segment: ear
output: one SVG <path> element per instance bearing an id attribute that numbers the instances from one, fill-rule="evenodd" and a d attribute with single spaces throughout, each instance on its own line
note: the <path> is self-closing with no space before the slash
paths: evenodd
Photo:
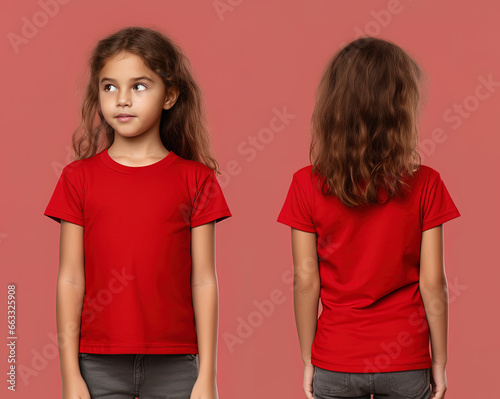
<path id="1" fill-rule="evenodd" d="M 177 100 L 178 97 L 180 92 L 178 88 L 176 87 L 170 87 L 167 91 L 163 108 L 167 110 L 168 109 L 172 108 Z"/>

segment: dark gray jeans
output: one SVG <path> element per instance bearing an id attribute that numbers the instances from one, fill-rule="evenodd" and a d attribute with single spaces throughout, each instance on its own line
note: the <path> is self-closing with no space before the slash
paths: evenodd
<path id="1" fill-rule="evenodd" d="M 370 399 L 372 393 L 374 399 L 380 398 L 389 399 L 429 399 L 431 394 L 430 383 L 430 368 L 404 371 L 372 373 L 360 373 L 338 372 L 327 370 L 314 366 L 313 383 L 313 395 L 315 399 L 339 399 L 347 398 Z"/>
<path id="2" fill-rule="evenodd" d="M 133 399 L 137 397 L 141 399 L 189 399 L 194 384 L 198 376 L 199 366 L 198 355 L 190 354 L 102 354 L 79 353 L 79 361 L 81 374 L 88 387 L 91 398 L 122 399 Z"/>

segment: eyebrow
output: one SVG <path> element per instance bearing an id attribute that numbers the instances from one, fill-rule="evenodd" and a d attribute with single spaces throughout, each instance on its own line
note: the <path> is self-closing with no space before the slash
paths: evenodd
<path id="1" fill-rule="evenodd" d="M 146 76 L 140 76 L 142 77 L 131 78 L 130 81 L 147 80 L 154 83 L 154 81 L 150 78 Z M 101 83 L 105 82 L 106 81 L 112 82 L 116 82 L 115 80 L 111 78 L 103 77 L 100 82 Z"/>

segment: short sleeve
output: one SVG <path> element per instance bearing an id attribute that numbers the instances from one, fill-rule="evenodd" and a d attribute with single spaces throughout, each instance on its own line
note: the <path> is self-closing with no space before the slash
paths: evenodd
<path id="1" fill-rule="evenodd" d="M 216 178 L 214 170 L 212 170 L 197 190 L 194 201 L 193 208 L 191 215 L 190 222 L 191 227 L 194 227 L 214 221 L 217 223 L 232 216 L 223 194 L 222 190 Z"/>
<path id="2" fill-rule="evenodd" d="M 438 172 L 436 179 L 429 182 L 429 187 L 424 195 L 424 198 L 422 208 L 422 221 L 421 225 L 423 231 L 430 229 L 457 217 L 461 216 Z"/>
<path id="3" fill-rule="evenodd" d="M 83 226 L 83 196 L 81 192 L 81 185 L 76 182 L 74 169 L 68 164 L 63 170 L 50 200 L 45 210 L 44 215 L 49 217 L 59 223 L 61 223 L 61 219 Z"/>
<path id="4" fill-rule="evenodd" d="M 309 232 L 316 232 L 312 218 L 311 203 L 310 199 L 303 187 L 300 184 L 295 174 L 294 175 L 284 203 L 277 219 L 277 222 L 285 224 L 293 228 Z"/>

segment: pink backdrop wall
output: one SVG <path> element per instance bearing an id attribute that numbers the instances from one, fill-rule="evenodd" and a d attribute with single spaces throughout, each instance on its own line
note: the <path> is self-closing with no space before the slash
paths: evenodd
<path id="1" fill-rule="evenodd" d="M 289 228 L 275 222 L 295 170 L 308 164 L 309 126 L 315 88 L 326 60 L 344 43 L 363 33 L 395 41 L 413 55 L 429 76 L 429 89 L 421 125 L 422 162 L 439 170 L 463 217 L 445 225 L 445 258 L 450 291 L 450 335 L 448 373 L 449 399 L 492 397 L 500 353 L 498 338 L 497 280 L 500 276 L 497 259 L 499 202 L 499 147 L 500 63 L 498 14 L 500 7 L 497 1 L 464 2 L 419 0 L 363 1 L 244 1 L 238 0 L 202 1 L 109 1 L 49 0 L 5 1 L 1 3 L 1 39 L 2 124 L 0 152 L 2 193 L 0 197 L 1 331 L 7 337 L 7 284 L 17 285 L 17 392 L 7 391 L 7 338 L 0 346 L 1 398 L 61 397 L 61 382 L 56 344 L 55 296 L 58 267 L 59 225 L 42 215 L 63 166 L 70 162 L 70 140 L 79 116 L 78 105 L 85 81 L 87 56 L 97 39 L 124 26 L 139 25 L 161 28 L 184 48 L 204 93 L 216 155 L 224 175 L 219 178 L 234 218 L 217 226 L 217 265 L 220 288 L 220 332 L 218 366 L 218 382 L 220 398 L 302 398 L 302 365 L 294 322 L 291 283 L 292 264 Z M 240 322 L 259 315 L 258 303 L 270 298 L 277 289 L 284 297 L 246 336 L 239 329 Z M 261 135 L 277 111 L 294 115 L 271 137 Z M 230 174 L 228 164 L 234 160 L 240 166 Z M 259 149 L 252 149 L 251 138 L 256 138 Z M 216 10 L 224 4 L 228 7 L 221 13 Z M 36 30 L 26 28 L 35 21 Z"/>

